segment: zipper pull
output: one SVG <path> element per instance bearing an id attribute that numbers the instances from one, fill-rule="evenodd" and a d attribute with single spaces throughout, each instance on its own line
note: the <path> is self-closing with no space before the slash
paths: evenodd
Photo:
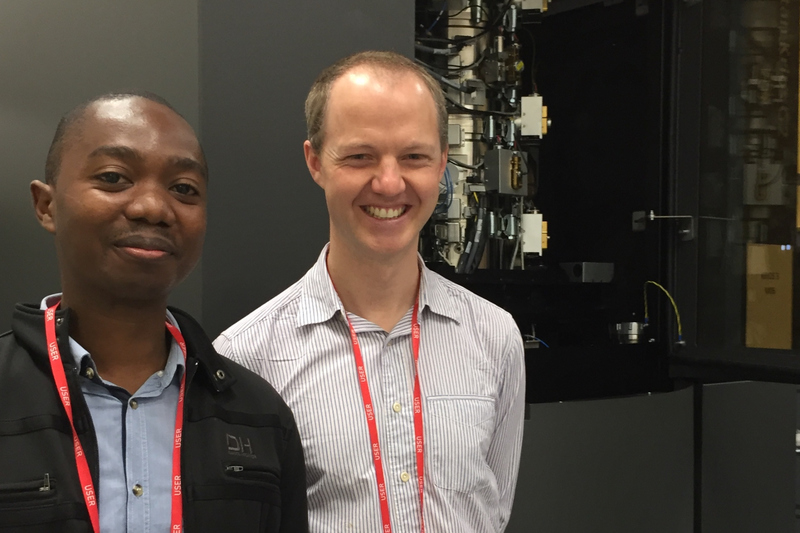
<path id="1" fill-rule="evenodd" d="M 39 488 L 39 491 L 43 492 L 50 491 L 51 489 L 49 473 L 45 473 L 44 477 L 43 486 Z"/>
<path id="2" fill-rule="evenodd" d="M 226 467 L 226 471 L 241 472 L 243 471 L 243 467 L 238 465 L 232 465 Z"/>

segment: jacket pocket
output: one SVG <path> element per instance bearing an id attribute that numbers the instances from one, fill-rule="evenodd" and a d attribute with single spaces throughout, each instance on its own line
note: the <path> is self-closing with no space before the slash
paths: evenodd
<path id="1" fill-rule="evenodd" d="M 191 487 L 190 496 L 194 503 L 195 531 L 209 532 L 232 531 L 246 533 L 278 530 L 280 517 L 280 491 L 278 477 L 268 469 L 248 467 L 238 464 L 224 464 L 224 479 L 219 483 L 196 485 Z"/>
<path id="2" fill-rule="evenodd" d="M 56 479 L 43 476 L 40 480 L 0 484 L 0 533 L 87 533 L 92 530 L 84 504 L 59 502 Z"/>
<path id="3" fill-rule="evenodd" d="M 426 399 L 425 444 L 429 451 L 431 481 L 439 488 L 466 493 L 470 493 L 490 483 L 492 474 L 488 467 L 486 458 L 494 426 L 495 404 L 493 398 L 478 396 L 431 396 Z"/>
<path id="4" fill-rule="evenodd" d="M 48 475 L 44 475 L 42 478 L 35 481 L 30 481 L 0 484 L 0 508 L 4 508 L 8 506 L 18 507 L 39 506 L 45 503 L 49 500 L 54 500 L 56 495 L 55 488 L 56 490 L 55 480 L 51 479 Z"/>

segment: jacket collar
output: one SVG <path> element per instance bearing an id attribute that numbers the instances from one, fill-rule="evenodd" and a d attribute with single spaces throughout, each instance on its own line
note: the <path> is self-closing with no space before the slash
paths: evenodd
<path id="1" fill-rule="evenodd" d="M 169 310 L 175 318 L 187 344 L 187 379 L 191 378 L 195 366 L 205 378 L 199 381 L 217 392 L 221 392 L 231 387 L 236 381 L 230 363 L 217 353 L 200 325 L 190 315 L 176 308 L 170 307 Z M 44 325 L 44 311 L 37 306 L 26 304 L 17 304 L 12 317 L 12 329 L 17 342 L 30 353 L 35 363 L 50 372 Z M 69 309 L 58 309 L 56 313 L 56 337 L 61 354 L 71 353 L 69 341 Z M 61 357 L 66 369 L 74 371 L 75 365 L 73 357 Z"/>

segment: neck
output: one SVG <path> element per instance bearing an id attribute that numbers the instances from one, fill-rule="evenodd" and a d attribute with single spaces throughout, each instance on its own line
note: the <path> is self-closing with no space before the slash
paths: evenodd
<path id="1" fill-rule="evenodd" d="M 338 294 L 346 310 L 374 323 L 389 332 L 413 305 L 417 297 L 420 275 L 416 253 L 408 253 L 388 258 L 370 258 L 353 254 L 331 242 L 327 259 L 327 267 Z"/>
<path id="2" fill-rule="evenodd" d="M 133 395 L 154 372 L 164 369 L 169 351 L 169 343 L 165 332 L 166 302 L 110 302 L 95 298 L 82 298 L 65 290 L 62 296 L 62 308 L 70 308 L 70 336 L 89 352 L 101 377 L 123 388 Z"/>

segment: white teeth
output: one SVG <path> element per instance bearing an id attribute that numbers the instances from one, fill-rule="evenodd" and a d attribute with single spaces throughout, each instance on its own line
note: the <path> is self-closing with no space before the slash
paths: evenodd
<path id="1" fill-rule="evenodd" d="M 383 219 L 389 219 L 396 218 L 403 214 L 406 208 L 404 207 L 393 209 L 380 208 L 369 206 L 364 209 L 367 213 L 376 218 Z"/>

